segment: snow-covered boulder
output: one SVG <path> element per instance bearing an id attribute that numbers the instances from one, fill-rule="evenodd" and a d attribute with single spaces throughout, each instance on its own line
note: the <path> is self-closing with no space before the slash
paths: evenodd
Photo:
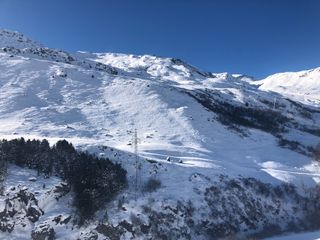
<path id="1" fill-rule="evenodd" d="M 34 230 L 33 229 L 31 234 L 32 240 L 54 240 L 55 238 L 55 233 L 53 228 L 49 225 L 45 224 L 41 224 L 41 225 L 36 226 Z"/>

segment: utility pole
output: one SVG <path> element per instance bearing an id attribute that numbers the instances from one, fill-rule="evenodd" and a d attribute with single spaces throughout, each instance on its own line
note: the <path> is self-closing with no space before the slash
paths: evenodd
<path id="1" fill-rule="evenodd" d="M 134 134 L 133 144 L 134 148 L 135 160 L 135 189 L 136 195 L 139 190 L 141 182 L 141 164 L 139 163 L 138 150 L 138 138 L 137 129 L 135 129 Z"/>

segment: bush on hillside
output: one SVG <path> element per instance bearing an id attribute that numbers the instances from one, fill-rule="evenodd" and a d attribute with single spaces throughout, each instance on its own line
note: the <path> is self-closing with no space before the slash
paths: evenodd
<path id="1" fill-rule="evenodd" d="M 318 143 L 316 147 L 315 147 L 313 152 L 314 158 L 316 161 L 320 161 L 320 142 L 319 145 Z"/>
<path id="2" fill-rule="evenodd" d="M 144 184 L 143 189 L 144 192 L 153 192 L 160 188 L 161 186 L 161 181 L 157 179 L 153 178 L 149 178 L 147 182 Z"/>

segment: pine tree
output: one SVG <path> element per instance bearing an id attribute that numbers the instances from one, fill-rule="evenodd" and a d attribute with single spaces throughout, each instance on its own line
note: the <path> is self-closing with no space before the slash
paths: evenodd
<path id="1" fill-rule="evenodd" d="M 44 174 L 47 178 L 54 174 L 67 181 L 74 193 L 74 205 L 78 210 L 80 219 L 79 223 L 84 223 L 85 219 L 90 219 L 98 209 L 102 207 L 105 203 L 109 201 L 127 184 L 126 175 L 126 171 L 118 164 L 113 164 L 110 160 L 99 158 L 86 152 L 77 152 L 71 143 L 69 143 L 65 140 L 59 141 L 51 148 L 47 140 L 30 140 L 26 141 L 22 138 L 9 141 L 4 140 L 0 141 L 0 183 L 5 179 L 6 175 L 7 164 L 11 163 L 37 170 L 38 174 Z M 0 194 L 2 189 L 0 185 Z"/>

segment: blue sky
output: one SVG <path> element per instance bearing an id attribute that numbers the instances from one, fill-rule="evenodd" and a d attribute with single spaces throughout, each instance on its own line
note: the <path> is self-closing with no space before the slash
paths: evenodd
<path id="1" fill-rule="evenodd" d="M 49 47 L 63 49 L 71 51 L 82 50 L 97 52 L 117 52 L 139 54 L 153 54 L 161 56 L 181 58 L 194 65 L 208 71 L 219 72 L 244 73 L 260 78 L 276 72 L 301 70 L 320 66 L 320 1 L 314 0 L 222 0 L 218 1 L 212 0 L 0 0 L 0 28 L 4 28 L 19 31 Z"/>

